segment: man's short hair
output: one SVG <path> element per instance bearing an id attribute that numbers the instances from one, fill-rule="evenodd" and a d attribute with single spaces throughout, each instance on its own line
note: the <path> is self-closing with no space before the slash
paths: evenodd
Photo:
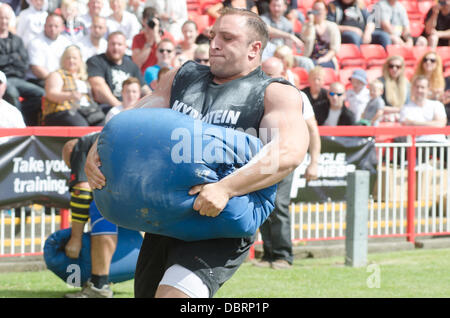
<path id="1" fill-rule="evenodd" d="M 424 75 L 417 75 L 412 78 L 411 83 L 413 85 L 415 85 L 417 81 L 419 81 L 423 80 L 427 81 L 427 82 L 429 86 L 430 80 Z"/>
<path id="2" fill-rule="evenodd" d="M 122 31 L 118 30 L 119 31 L 115 31 L 109 34 L 107 38 L 108 42 L 113 36 L 121 35 L 126 41 L 126 37 L 125 35 Z"/>
<path id="3" fill-rule="evenodd" d="M 220 17 L 218 18 L 228 15 L 238 15 L 246 17 L 247 21 L 246 25 L 251 29 L 248 35 L 250 42 L 257 41 L 261 41 L 262 45 L 261 50 L 261 55 L 269 40 L 269 34 L 267 26 L 265 22 L 261 19 L 259 15 L 249 10 L 238 8 L 228 7 L 224 7 L 219 11 Z"/>
<path id="4" fill-rule="evenodd" d="M 139 88 L 141 85 L 139 79 L 135 77 L 131 77 L 127 78 L 124 82 L 123 80 L 122 86 L 122 90 L 123 89 L 127 86 L 133 84 L 138 84 Z"/>

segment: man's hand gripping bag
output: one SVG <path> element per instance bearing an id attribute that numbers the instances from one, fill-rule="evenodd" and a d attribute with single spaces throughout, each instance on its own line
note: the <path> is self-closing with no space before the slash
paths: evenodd
<path id="1" fill-rule="evenodd" d="M 102 215 L 111 222 L 126 228 L 172 237 L 187 241 L 221 238 L 243 237 L 253 235 L 273 210 L 276 192 L 276 185 L 245 195 L 231 198 L 223 211 L 216 217 L 202 216 L 192 208 L 196 197 L 188 194 L 189 189 L 194 185 L 216 182 L 248 163 L 262 147 L 261 141 L 251 135 L 235 130 L 205 123 L 170 109 L 143 109 L 126 110 L 112 118 L 100 133 L 98 144 L 98 152 L 102 163 L 100 168 L 106 179 L 106 186 L 99 190 L 94 190 L 94 199 Z"/>

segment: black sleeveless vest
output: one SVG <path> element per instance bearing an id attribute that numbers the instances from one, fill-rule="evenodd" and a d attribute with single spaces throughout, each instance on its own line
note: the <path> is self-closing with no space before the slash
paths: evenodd
<path id="1" fill-rule="evenodd" d="M 273 82 L 280 82 L 288 85 L 292 84 L 281 78 L 272 78 L 266 75 L 259 67 L 244 77 L 222 84 L 216 84 L 212 82 L 213 76 L 209 67 L 198 64 L 192 61 L 187 61 L 179 70 L 175 76 L 172 86 L 170 103 L 170 107 L 175 110 L 208 123 L 245 131 L 253 135 L 252 130 L 258 135 L 259 126 L 264 113 L 264 96 L 266 87 Z"/>

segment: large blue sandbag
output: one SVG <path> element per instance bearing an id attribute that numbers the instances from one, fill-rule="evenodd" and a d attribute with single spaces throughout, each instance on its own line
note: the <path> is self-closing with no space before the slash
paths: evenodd
<path id="1" fill-rule="evenodd" d="M 91 262 L 90 233 L 83 233 L 82 240 L 82 247 L 78 259 L 71 259 L 65 255 L 64 247 L 70 238 L 71 232 L 71 228 L 57 231 L 51 234 L 47 239 L 44 246 L 44 258 L 47 268 L 53 272 L 64 281 L 70 284 L 75 284 L 78 282 L 82 285 L 90 278 L 91 272 Z M 134 278 L 136 264 L 143 238 L 139 232 L 119 227 L 118 234 L 118 241 L 116 249 L 111 262 L 109 277 L 110 282 L 116 283 L 126 281 Z M 80 275 L 79 281 L 75 276 L 78 272 Z M 78 265 L 78 268 L 72 265 Z"/>
<path id="2" fill-rule="evenodd" d="M 193 204 L 196 197 L 188 194 L 189 189 L 195 185 L 216 182 L 249 162 L 262 147 L 261 141 L 251 135 L 231 129 L 205 123 L 170 109 L 137 109 L 125 111 L 113 117 L 100 133 L 98 144 L 98 152 L 102 164 L 100 168 L 106 179 L 106 186 L 99 190 L 94 190 L 94 199 L 102 215 L 111 222 L 126 228 L 168 236 L 188 241 L 218 238 L 244 237 L 253 235 L 273 210 L 276 193 L 276 185 L 245 195 L 231 198 L 223 211 L 216 217 L 203 216 L 193 209 Z"/>

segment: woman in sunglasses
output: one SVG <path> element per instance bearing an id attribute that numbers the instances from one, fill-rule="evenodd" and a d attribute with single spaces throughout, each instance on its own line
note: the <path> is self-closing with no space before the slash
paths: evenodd
<path id="1" fill-rule="evenodd" d="M 445 79 L 443 73 L 442 61 L 439 55 L 434 52 L 427 52 L 420 60 L 416 67 L 415 71 L 414 76 L 423 75 L 429 80 L 429 92 L 428 99 L 435 100 L 442 100 L 444 92 L 445 84 Z"/>
<path id="2" fill-rule="evenodd" d="M 389 56 L 383 66 L 382 70 L 383 74 L 380 80 L 384 85 L 384 91 L 383 98 L 387 106 L 391 106 L 399 109 L 403 107 L 409 101 L 410 97 L 410 84 L 405 74 L 405 65 L 403 57 L 399 56 Z"/>

